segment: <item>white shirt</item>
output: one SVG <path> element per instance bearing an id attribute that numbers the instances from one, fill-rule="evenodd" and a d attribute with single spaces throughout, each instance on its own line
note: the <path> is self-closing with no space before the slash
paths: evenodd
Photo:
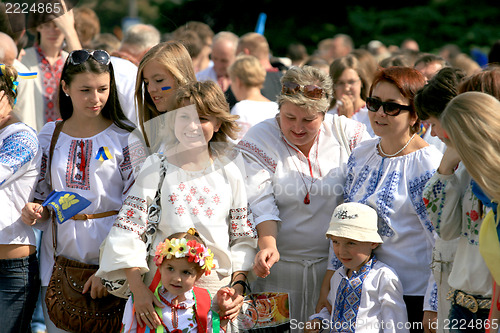
<path id="1" fill-rule="evenodd" d="M 148 264 L 146 260 L 146 251 L 145 244 L 140 237 L 146 229 L 148 207 L 154 199 L 159 181 L 161 157 L 156 153 L 147 159 L 117 218 L 115 223 L 102 247 L 100 267 L 97 275 L 108 280 L 125 279 L 124 268 L 139 267 L 142 274 L 151 271 L 145 278 L 146 286 L 152 281 L 156 266 L 153 261 L 156 246 L 167 237 L 176 232 L 186 232 L 190 227 L 195 227 L 208 247 L 214 254 L 215 271 L 224 277 L 230 276 L 231 272 L 251 269 L 257 246 L 255 228 L 252 221 L 247 218 L 247 199 L 242 174 L 234 162 L 225 160 L 215 159 L 213 164 L 205 170 L 194 172 L 183 170 L 165 160 L 166 174 L 161 190 L 161 214 L 159 226 L 150 252 L 151 256 Z"/>
<path id="2" fill-rule="evenodd" d="M 443 175 L 437 172 L 433 176 L 426 184 L 423 194 L 424 201 L 427 205 L 427 212 L 439 236 L 445 240 L 450 240 L 460 237 L 451 272 L 448 279 L 448 283 L 452 288 L 461 290 L 472 295 L 480 295 L 487 297 L 492 297 L 492 279 L 485 262 L 479 251 L 479 233 L 483 220 L 479 212 L 480 200 L 473 194 L 471 184 L 472 178 L 461 162 L 458 167 L 452 175 Z M 483 206 L 484 213 L 488 212 L 489 208 Z"/>
<path id="3" fill-rule="evenodd" d="M 31 227 L 23 223 L 21 219 L 21 212 L 27 202 L 32 201 L 35 187 L 37 181 L 42 154 L 35 131 L 23 123 L 14 123 L 0 130 L 0 207 L 1 211 L 0 224 L 0 244 L 13 244 L 36 245 L 35 235 Z"/>
<path id="4" fill-rule="evenodd" d="M 377 260 L 373 263 L 373 258 L 357 272 L 353 272 L 351 278 L 347 276 L 345 266 L 340 267 L 333 275 L 330 282 L 330 291 L 327 298 L 332 306 L 332 315 L 324 307 L 319 314 L 311 315 L 310 319 L 318 318 L 322 321 L 322 325 L 328 325 L 328 331 L 335 332 L 396 332 L 400 333 L 409 332 L 405 325 L 407 321 L 406 305 L 403 299 L 403 290 L 400 280 L 392 268 Z M 345 284 L 350 284 L 353 288 L 349 290 L 352 294 L 345 295 L 347 289 L 343 288 Z"/>
<path id="5" fill-rule="evenodd" d="M 341 203 L 345 179 L 346 165 L 351 150 L 360 142 L 368 137 L 363 124 L 346 118 L 327 114 L 309 154 L 309 160 L 292 144 L 283 136 L 276 118 L 266 120 L 252 127 L 238 145 L 244 156 L 247 179 L 247 189 L 250 207 L 254 216 L 256 224 L 269 220 L 280 221 L 277 243 L 281 258 L 287 260 L 304 260 L 324 258 L 328 255 L 328 243 L 325 236 L 334 208 Z M 310 195 L 310 204 L 305 204 L 304 199 L 309 191 Z"/>
<path id="6" fill-rule="evenodd" d="M 77 193 L 91 202 L 90 206 L 79 212 L 90 214 L 106 212 L 120 209 L 128 191 L 134 182 L 134 174 L 140 167 L 146 156 L 146 149 L 141 142 L 130 137 L 130 133 L 112 124 L 105 130 L 91 137 L 85 138 L 76 138 L 61 132 L 54 150 L 50 177 L 53 189 L 60 191 L 68 191 Z M 70 259 L 90 264 L 99 264 L 99 247 L 109 231 L 116 218 L 115 216 L 81 221 L 70 219 L 63 223 L 57 225 L 57 255 L 62 255 Z M 55 126 L 55 122 L 48 122 L 39 133 L 40 144 L 44 152 L 40 177 L 35 196 L 38 200 L 44 200 L 50 192 L 47 181 L 46 176 L 50 143 Z M 42 286 L 47 286 L 52 272 L 53 260 L 52 222 L 49 220 L 42 223 L 44 231 L 42 238 L 41 255 L 41 272 Z M 107 147 L 113 157 L 102 162 L 96 159 L 97 154 L 100 147 Z"/>
<path id="7" fill-rule="evenodd" d="M 423 187 L 432 176 L 439 165 L 442 155 L 434 146 L 428 146 L 406 155 L 390 158 L 386 158 L 379 155 L 376 147 L 380 139 L 376 138 L 362 143 L 353 151 L 349 159 L 347 179 L 345 185 L 344 202 L 359 202 L 370 206 L 377 210 L 379 221 L 379 231 L 384 243 L 375 250 L 376 255 L 381 261 L 390 263 L 401 279 L 405 295 L 418 295 L 427 297 L 424 310 L 437 311 L 437 290 L 431 273 L 430 266 L 436 234 L 425 208 L 422 198 Z M 333 270 L 340 265 L 332 251 L 330 251 L 335 264 L 328 267 Z"/>
<path id="8" fill-rule="evenodd" d="M 113 66 L 118 97 L 121 107 L 126 117 L 136 126 L 138 125 L 137 110 L 135 100 L 135 90 L 138 67 L 130 61 L 113 56 L 111 56 L 111 62 Z"/>
<path id="9" fill-rule="evenodd" d="M 234 105 L 231 110 L 231 114 L 240 116 L 240 118 L 236 120 L 240 128 L 237 141 L 241 140 L 248 130 L 253 126 L 267 119 L 272 118 L 278 113 L 279 109 L 277 102 L 256 101 L 246 100 L 242 100 Z"/>
<path id="10" fill-rule="evenodd" d="M 209 80 L 213 81 L 217 83 L 218 82 L 217 77 L 217 75 L 214 69 L 213 65 L 212 65 L 203 70 L 198 72 L 195 74 L 198 81 L 204 81 Z"/>
<path id="11" fill-rule="evenodd" d="M 366 107 L 366 105 L 359 109 L 359 111 L 354 114 L 351 119 L 355 120 L 362 123 L 366 126 L 367 132 L 371 135 L 369 136 L 375 137 L 375 135 L 371 126 L 370 120 L 369 117 L 369 112 L 370 112 Z M 338 114 L 338 106 L 335 106 L 335 107 L 328 111 L 328 113 L 333 114 Z"/>
<path id="12" fill-rule="evenodd" d="M 14 112 L 19 118 L 22 122 L 31 127 L 37 131 L 42 128 L 37 128 L 37 117 L 35 105 L 35 79 L 25 79 L 18 77 L 17 81 L 19 82 L 17 90 L 17 101 L 14 107 Z M 28 73 L 29 69 L 23 64 L 16 59 L 14 61 L 14 66 L 17 71 L 21 73 Z M 43 114 L 39 116 L 43 117 Z"/>

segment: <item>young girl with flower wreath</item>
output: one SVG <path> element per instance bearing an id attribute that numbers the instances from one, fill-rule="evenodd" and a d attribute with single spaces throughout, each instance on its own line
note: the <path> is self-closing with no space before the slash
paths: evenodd
<path id="1" fill-rule="evenodd" d="M 173 333 L 190 332 L 219 332 L 221 328 L 225 331 L 228 320 L 220 321 L 219 316 L 216 311 L 216 306 L 212 307 L 211 297 L 208 290 L 194 286 L 195 282 L 199 280 L 203 275 L 210 275 L 211 271 L 215 266 L 213 262 L 214 255 L 201 239 L 196 229 L 191 228 L 186 232 L 173 234 L 157 245 L 154 260 L 158 268 L 150 288 L 161 305 L 155 307 L 155 311 L 159 317 L 162 325 L 157 327 L 154 332 L 169 332 Z M 127 302 L 124 315 L 122 332 L 145 332 L 148 327 L 138 325 L 138 317 L 146 316 L 146 313 L 137 313 L 134 304 L 133 295 Z M 217 293 L 217 298 L 220 305 L 229 299 L 229 290 L 222 290 Z"/>

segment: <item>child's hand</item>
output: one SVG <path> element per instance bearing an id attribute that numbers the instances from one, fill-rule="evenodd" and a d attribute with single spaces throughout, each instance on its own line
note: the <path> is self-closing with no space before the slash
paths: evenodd
<path id="1" fill-rule="evenodd" d="M 217 303 L 220 309 L 226 309 L 228 305 L 232 302 L 232 297 L 235 293 L 234 289 L 233 289 L 229 287 L 225 287 L 220 289 L 217 293 Z"/>
<path id="2" fill-rule="evenodd" d="M 318 333 L 321 328 L 321 321 L 318 319 L 313 319 L 313 320 L 306 323 L 304 330 L 305 333 Z"/>
<path id="3" fill-rule="evenodd" d="M 21 220 L 27 225 L 31 226 L 35 224 L 36 224 L 37 220 L 40 219 L 47 218 L 48 216 L 48 210 L 45 210 L 43 206 L 42 206 L 38 203 L 31 202 L 26 204 L 24 208 L 22 209 Z"/>
<path id="4" fill-rule="evenodd" d="M 92 299 L 101 298 L 108 296 L 108 293 L 105 287 L 102 283 L 100 278 L 96 277 L 94 273 L 87 281 L 84 286 L 82 293 L 83 294 L 84 294 L 90 290 L 91 294 Z"/>

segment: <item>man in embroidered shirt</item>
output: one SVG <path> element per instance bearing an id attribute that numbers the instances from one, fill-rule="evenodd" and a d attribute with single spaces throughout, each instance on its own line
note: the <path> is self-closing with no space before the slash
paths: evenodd
<path id="1" fill-rule="evenodd" d="M 372 332 L 376 331 L 391 332 L 409 332 L 405 325 L 407 321 L 406 308 L 403 299 L 403 289 L 400 281 L 393 269 L 376 259 L 372 252 L 376 248 L 383 242 L 377 231 L 378 216 L 375 210 L 368 206 L 360 203 L 351 202 L 340 205 L 335 209 L 326 235 L 331 241 L 331 248 L 342 265 L 335 273 L 330 282 L 330 292 L 327 299 L 333 307 L 331 313 L 327 308 L 323 308 L 320 312 L 311 316 L 305 327 L 305 332 L 316 332 L 320 329 L 327 329 L 333 332 Z"/>

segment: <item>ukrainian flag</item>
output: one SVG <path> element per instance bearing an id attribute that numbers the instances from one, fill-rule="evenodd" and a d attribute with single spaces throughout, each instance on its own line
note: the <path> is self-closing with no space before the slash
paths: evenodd
<path id="1" fill-rule="evenodd" d="M 20 77 L 24 79 L 33 79 L 37 77 L 37 72 L 31 72 L 27 73 L 18 73 L 18 77 Z"/>
<path id="2" fill-rule="evenodd" d="M 59 191 L 53 190 L 42 204 L 42 206 L 51 206 L 54 210 L 57 221 L 61 224 L 67 220 L 71 218 L 87 207 L 91 204 L 91 202 L 78 194 L 73 192 L 65 191 Z"/>

